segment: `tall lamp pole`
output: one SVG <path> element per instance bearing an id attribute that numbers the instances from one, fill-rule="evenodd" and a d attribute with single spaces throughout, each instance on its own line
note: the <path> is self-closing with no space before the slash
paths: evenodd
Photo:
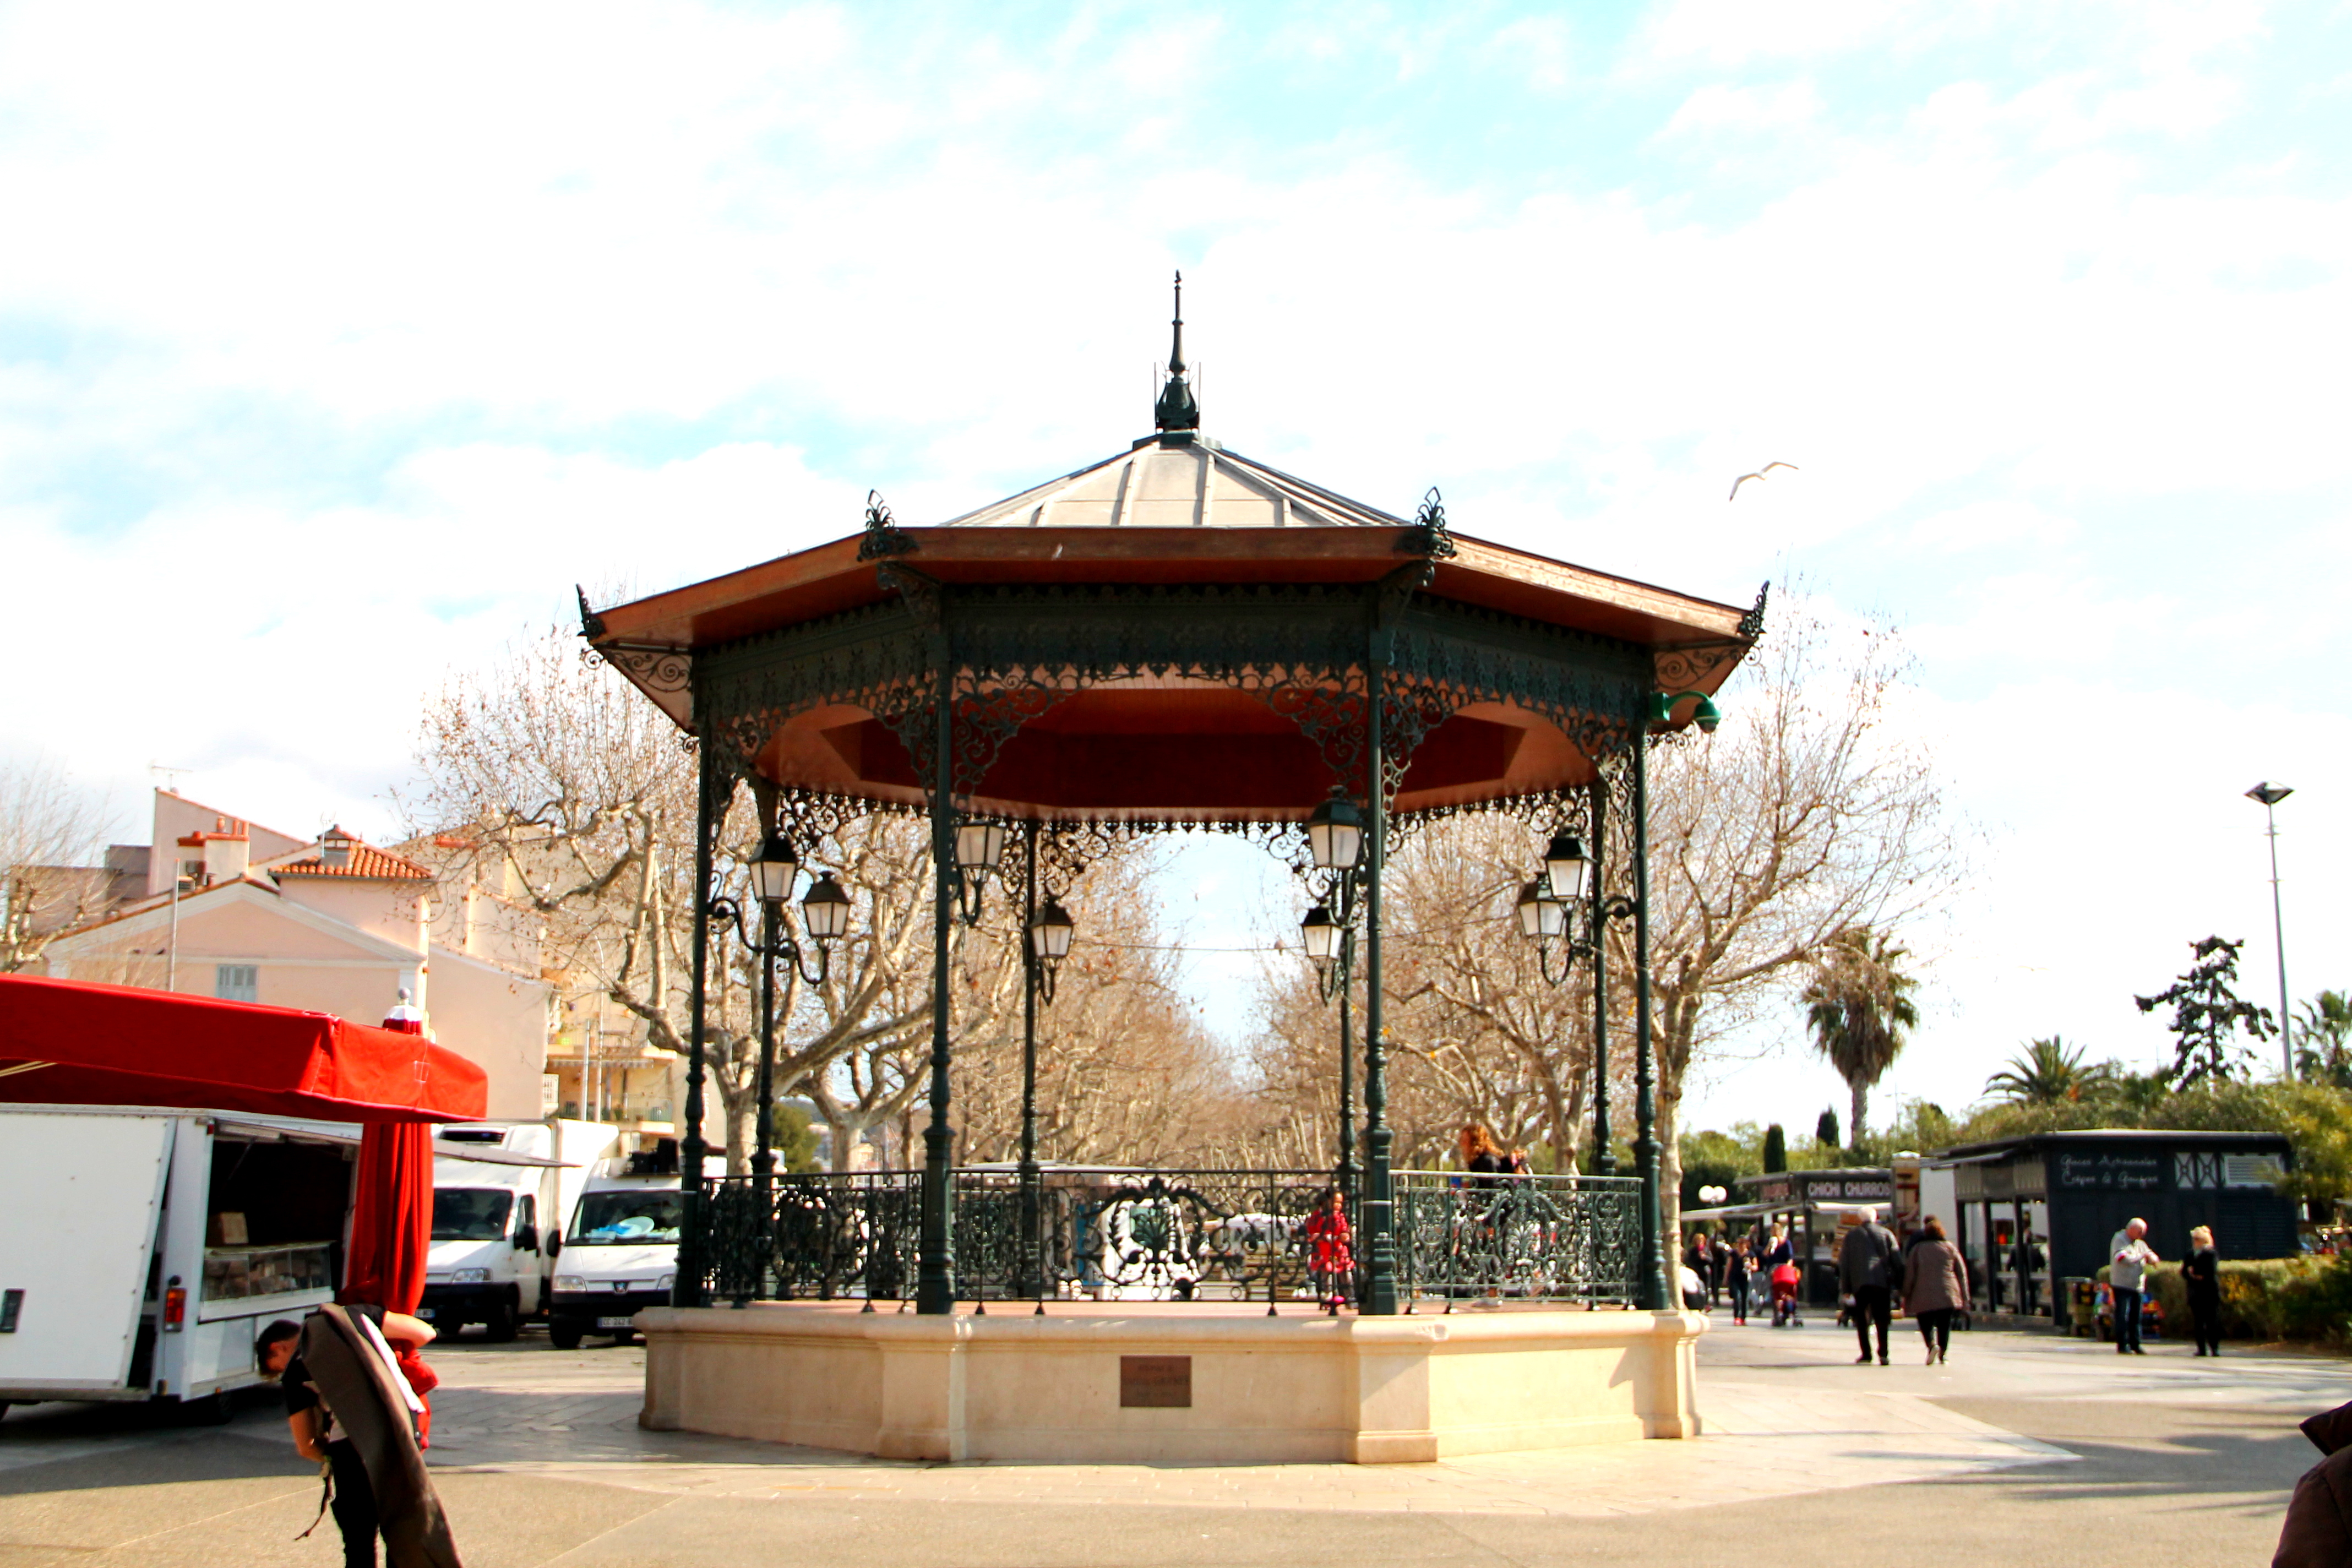
<path id="1" fill-rule="evenodd" d="M 1023 1085 L 1019 1165 L 1021 1237 L 1018 1290 L 1036 1300 L 1036 1315 L 1044 1315 L 1046 1283 L 1043 1241 L 1042 1171 L 1036 1157 L 1037 1010 L 1042 1005 L 1050 1006 L 1055 997 L 1059 965 L 1069 951 L 1075 924 L 1057 900 L 1049 896 L 1042 906 L 1038 903 L 1037 822 L 1024 824 L 1024 893 L 1023 959 L 1024 973 Z"/>
<path id="2" fill-rule="evenodd" d="M 2272 875 L 2271 883 L 2273 897 L 2274 942 L 2277 955 L 2280 1003 L 2279 1017 L 2284 1072 L 2289 1082 L 2296 1077 L 2284 945 L 2283 923 L 2274 806 L 2294 792 L 2291 786 L 2265 780 L 2246 792 L 2246 796 L 2265 805 Z"/>

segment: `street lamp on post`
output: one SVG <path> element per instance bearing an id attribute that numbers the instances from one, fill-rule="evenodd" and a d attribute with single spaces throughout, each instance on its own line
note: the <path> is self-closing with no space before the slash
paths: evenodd
<path id="1" fill-rule="evenodd" d="M 1057 900 L 1049 896 L 1041 907 L 1037 900 L 1037 823 L 1024 824 L 1024 938 L 1022 948 L 1024 978 L 1024 1064 L 1021 1151 L 1018 1171 L 1021 1206 L 1019 1289 L 1036 1298 L 1035 1314 L 1044 1315 L 1045 1285 L 1041 1254 L 1042 1177 L 1036 1156 L 1036 1059 L 1037 1008 L 1054 1001 L 1059 968 L 1069 951 L 1076 924 Z"/>
<path id="2" fill-rule="evenodd" d="M 1539 972 L 1546 983 L 1557 986 L 1566 982 L 1580 958 L 1595 961 L 1594 984 L 1598 989 L 1607 983 L 1599 963 L 1603 921 L 1631 919 L 1634 909 L 1629 898 L 1603 896 L 1592 884 L 1591 861 L 1577 836 L 1562 833 L 1551 837 L 1538 877 L 1524 885 L 1515 904 L 1521 936 L 1536 944 Z M 1613 1158 L 1608 1150 L 1607 1090 L 1605 1044 L 1597 1041 L 1606 1024 L 1597 1022 L 1595 1059 L 1595 1160 L 1603 1175 L 1613 1172 Z M 1576 911 L 1584 910 L 1584 934 L 1577 935 Z M 1559 955 L 1556 970 L 1552 955 L 1556 943 Z"/>
<path id="3" fill-rule="evenodd" d="M 1356 954 L 1356 907 L 1364 832 L 1361 812 L 1343 794 L 1337 791 L 1311 812 L 1305 824 L 1314 868 L 1326 874 L 1319 899 L 1300 923 L 1301 946 L 1315 968 L 1320 997 L 1327 1004 L 1338 998 L 1340 1015 L 1340 1076 L 1338 1183 L 1350 1205 L 1358 1201 L 1354 1093 L 1352 981 Z"/>
<path id="4" fill-rule="evenodd" d="M 1000 865 L 1007 837 L 1007 829 L 1002 821 L 969 817 L 957 823 L 953 838 L 957 896 L 961 915 L 967 926 L 975 925 L 980 918 L 988 878 Z"/>
<path id="5" fill-rule="evenodd" d="M 760 1215 L 769 1214 L 774 1165 L 773 1139 L 774 984 L 776 962 L 788 962 L 805 984 L 821 984 L 828 975 L 831 946 L 847 931 L 849 898 L 830 872 L 820 873 L 801 903 L 801 924 L 814 946 L 814 964 L 811 966 L 805 948 L 782 931 L 782 915 L 796 888 L 802 867 L 788 837 L 771 830 L 747 868 L 751 891 L 761 909 L 759 937 L 751 934 L 743 903 L 728 896 L 711 900 L 708 912 L 712 922 L 731 922 L 745 948 L 761 960 L 760 1012 L 761 1047 L 756 1076 L 756 1125 L 752 1169 Z M 760 1234 L 766 1236 L 770 1229 L 763 1222 Z"/>
<path id="6" fill-rule="evenodd" d="M 2277 956 L 2280 1004 L 2279 1018 L 2285 1078 L 2290 1081 L 2296 1078 L 2284 946 L 2283 923 L 2274 807 L 2294 793 L 2293 787 L 2265 780 L 2246 792 L 2246 796 L 2265 805 L 2272 874 L 2271 882 L 2273 897 L 2274 942 Z"/>

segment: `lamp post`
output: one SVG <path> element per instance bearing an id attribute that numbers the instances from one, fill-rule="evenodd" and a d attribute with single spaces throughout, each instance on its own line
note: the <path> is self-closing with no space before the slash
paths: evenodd
<path id="1" fill-rule="evenodd" d="M 1631 899 L 1608 896 L 1592 872 L 1595 858 L 1588 858 L 1581 842 L 1574 834 L 1553 834 L 1544 854 L 1542 870 L 1523 887 L 1515 906 L 1522 936 L 1536 944 L 1539 972 L 1546 982 L 1556 986 L 1566 982 L 1579 958 L 1592 961 L 1595 992 L 1605 992 L 1606 977 L 1602 963 L 1606 921 L 1629 919 L 1635 913 Z M 1606 996 L 1596 1001 L 1594 1069 L 1595 1079 L 1595 1163 L 1598 1175 L 1615 1173 L 1607 1110 Z M 1584 910 L 1584 933 L 1576 934 L 1576 910 Z M 1555 972 L 1551 952 L 1556 942 L 1561 955 Z"/>
<path id="2" fill-rule="evenodd" d="M 987 881 L 1001 861 L 1007 839 L 1007 829 L 1002 821 L 974 818 L 959 821 L 954 829 L 953 847 L 957 900 L 966 926 L 976 925 L 981 914 Z"/>
<path id="3" fill-rule="evenodd" d="M 2284 944 L 2280 881 L 2276 844 L 2275 805 L 2294 793 L 2293 787 L 2265 780 L 2246 792 L 2246 796 L 2265 805 L 2272 875 L 2271 883 L 2273 897 L 2274 944 L 2276 948 L 2280 1001 L 2279 1017 L 2284 1071 L 2287 1081 L 2296 1078 Z"/>
<path id="4" fill-rule="evenodd" d="M 1041 908 L 1037 900 L 1037 823 L 1024 824 L 1024 909 L 1023 954 L 1024 979 L 1023 1108 L 1019 1168 L 1021 1246 L 1019 1289 L 1036 1298 L 1036 1314 L 1043 1315 L 1045 1288 L 1040 1228 L 1042 1214 L 1041 1172 L 1036 1158 L 1036 1028 L 1038 1006 L 1053 1004 L 1060 963 L 1069 952 L 1075 923 L 1057 900 L 1049 897 Z"/>
<path id="5" fill-rule="evenodd" d="M 743 946 L 760 960 L 760 1051 L 756 1077 L 755 1151 L 751 1161 L 761 1237 L 769 1237 L 773 1171 L 774 978 L 777 961 L 788 962 L 805 984 L 820 985 L 828 975 L 831 945 L 847 930 L 849 898 L 830 872 L 820 873 L 801 903 L 802 925 L 815 946 L 814 968 L 801 944 L 782 931 L 781 916 L 797 884 L 802 866 L 788 837 L 771 830 L 749 868 L 751 890 L 761 908 L 760 936 L 751 936 L 741 902 L 727 896 L 711 900 L 708 912 L 712 922 L 731 921 Z"/>
<path id="6" fill-rule="evenodd" d="M 1301 922 L 1302 948 L 1316 969 L 1319 994 L 1327 1004 L 1338 997 L 1340 1020 L 1338 1184 L 1352 1206 L 1358 1200 L 1353 1089 L 1352 981 L 1356 954 L 1356 906 L 1364 825 L 1355 805 L 1337 792 L 1311 812 L 1306 825 L 1313 866 L 1327 875 L 1318 901 Z M 1330 907 L 1335 900 L 1339 908 L 1335 919 Z"/>

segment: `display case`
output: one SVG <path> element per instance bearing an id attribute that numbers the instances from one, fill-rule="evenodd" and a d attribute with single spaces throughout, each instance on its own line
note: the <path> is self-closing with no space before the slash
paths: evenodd
<path id="1" fill-rule="evenodd" d="M 206 1303 L 332 1289 L 332 1242 L 315 1242 L 261 1247 L 208 1248 L 205 1254 L 203 1298 Z"/>

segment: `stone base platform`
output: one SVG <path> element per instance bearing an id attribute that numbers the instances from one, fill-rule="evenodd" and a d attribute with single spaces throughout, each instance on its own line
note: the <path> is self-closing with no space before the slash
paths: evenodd
<path id="1" fill-rule="evenodd" d="M 647 1342 L 643 1426 L 748 1437 L 902 1459 L 1254 1464 L 1291 1462 L 1418 1463 L 1478 1454 L 1698 1434 L 1693 1352 L 1706 1321 L 1692 1314 L 1518 1309 L 1383 1318 L 1286 1315 L 1204 1304 L 1066 1304 L 1039 1318 L 1013 1301 L 989 1314 L 924 1317 L 841 1303 L 791 1302 L 698 1310 L 649 1309 L 635 1320 Z"/>

